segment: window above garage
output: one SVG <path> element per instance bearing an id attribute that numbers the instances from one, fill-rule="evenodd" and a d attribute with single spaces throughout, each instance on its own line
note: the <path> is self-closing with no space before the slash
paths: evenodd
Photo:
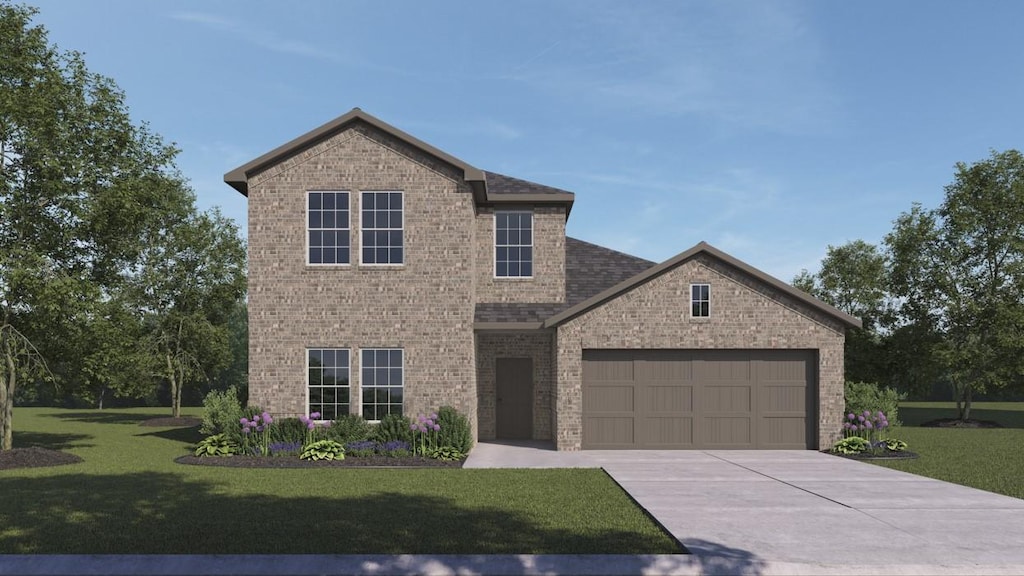
<path id="1" fill-rule="evenodd" d="M 696 318 L 705 318 L 710 317 L 710 284 L 691 284 L 691 317 Z"/>

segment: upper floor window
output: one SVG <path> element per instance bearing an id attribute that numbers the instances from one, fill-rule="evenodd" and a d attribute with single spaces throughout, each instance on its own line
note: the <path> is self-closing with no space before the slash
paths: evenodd
<path id="1" fill-rule="evenodd" d="M 532 277 L 533 219 L 533 212 L 511 211 L 496 211 L 495 216 L 495 277 Z"/>
<path id="2" fill-rule="evenodd" d="M 361 378 L 360 387 L 364 420 L 379 421 L 387 414 L 391 413 L 399 415 L 403 415 L 404 380 L 403 349 L 362 349 L 361 354 Z"/>
<path id="3" fill-rule="evenodd" d="M 349 413 L 350 399 L 350 366 L 348 349 L 318 349 L 307 349 L 308 391 L 308 413 L 319 412 L 321 420 L 334 420 Z"/>
<path id="4" fill-rule="evenodd" d="M 710 317 L 710 284 L 691 284 L 691 316 L 695 318 L 702 317 Z"/>
<path id="5" fill-rule="evenodd" d="M 361 215 L 361 264 L 380 265 L 399 265 L 404 263 L 403 220 L 403 196 L 401 192 L 362 192 Z"/>
<path id="6" fill-rule="evenodd" d="M 307 200 L 308 264 L 314 265 L 325 264 L 350 264 L 350 229 L 349 192 L 308 192 Z"/>

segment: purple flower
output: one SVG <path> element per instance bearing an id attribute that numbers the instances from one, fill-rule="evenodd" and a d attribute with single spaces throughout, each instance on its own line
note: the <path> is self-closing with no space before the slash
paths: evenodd
<path id="1" fill-rule="evenodd" d="M 854 420 L 856 417 L 856 415 L 852 413 L 849 413 L 847 416 L 848 420 Z"/>
<path id="2" fill-rule="evenodd" d="M 312 430 L 315 429 L 316 425 L 315 422 L 311 421 L 309 421 L 306 426 L 308 430 Z"/>
<path id="3" fill-rule="evenodd" d="M 870 411 L 866 410 L 863 412 L 863 416 L 866 418 L 870 418 L 871 414 Z"/>
<path id="4" fill-rule="evenodd" d="M 432 420 L 436 420 L 438 417 L 437 413 L 431 413 L 430 417 Z"/>
<path id="5" fill-rule="evenodd" d="M 878 411 L 877 413 L 877 417 L 880 419 L 884 420 L 885 419 L 885 415 L 882 411 Z"/>
<path id="6" fill-rule="evenodd" d="M 435 431 L 439 431 L 440 430 L 440 426 L 438 424 L 434 424 L 433 426 L 433 430 Z"/>
<path id="7" fill-rule="evenodd" d="M 410 430 L 415 431 L 419 430 L 418 429 L 418 426 L 415 424 L 411 424 L 410 426 Z"/>
<path id="8" fill-rule="evenodd" d="M 431 419 L 427 419 L 423 421 L 423 424 L 428 427 L 428 428 L 433 426 L 435 424 L 434 423 Z"/>
<path id="9" fill-rule="evenodd" d="M 243 434 L 248 434 L 250 433 L 250 429 L 247 427 L 246 427 L 242 429 Z"/>
<path id="10" fill-rule="evenodd" d="M 315 420 L 320 418 L 321 414 L 320 412 L 314 412 L 310 414 L 310 418 Z"/>
<path id="11" fill-rule="evenodd" d="M 425 416 L 421 415 L 418 416 L 418 421 L 421 423 L 425 422 L 426 419 Z"/>
<path id="12" fill-rule="evenodd" d="M 257 432 L 261 432 L 264 430 L 264 426 L 257 426 L 256 429 Z"/>
<path id="13" fill-rule="evenodd" d="M 865 424 L 866 428 L 868 429 L 872 429 L 873 427 L 872 423 L 871 421 L 867 421 Z"/>
<path id="14" fill-rule="evenodd" d="M 421 425 L 418 430 L 422 433 L 426 433 L 427 432 L 427 428 L 425 426 Z"/>
<path id="15" fill-rule="evenodd" d="M 263 419 L 266 424 L 270 424 L 273 420 L 268 412 L 264 412 L 262 415 Z"/>
<path id="16" fill-rule="evenodd" d="M 248 425 L 249 424 L 249 420 L 246 418 L 244 417 L 240 419 L 240 424 L 244 426 Z"/>
<path id="17" fill-rule="evenodd" d="M 863 416 L 859 416 L 858 419 L 861 423 L 865 422 L 865 417 Z"/>

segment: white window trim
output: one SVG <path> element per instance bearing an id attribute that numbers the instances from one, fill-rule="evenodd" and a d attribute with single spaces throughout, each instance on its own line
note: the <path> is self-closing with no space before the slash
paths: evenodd
<path id="1" fill-rule="evenodd" d="M 359 229 L 357 234 L 359 263 L 361 267 L 382 268 L 396 268 L 403 267 L 408 259 L 407 249 L 404 233 L 406 228 L 407 216 L 406 202 L 404 196 L 404 191 L 398 190 L 359 190 L 359 197 L 360 201 L 358 211 Z M 364 230 L 362 224 L 363 195 L 368 193 L 399 193 L 402 197 L 402 227 L 399 229 L 402 234 L 403 246 L 402 245 L 403 254 L 402 263 L 366 263 L 362 261 L 363 246 L 362 245 L 362 233 Z M 395 230 L 390 228 L 385 229 L 377 228 L 373 228 L 369 230 Z"/>
<path id="2" fill-rule="evenodd" d="M 690 306 L 689 304 L 690 313 L 689 311 L 690 318 L 699 320 L 711 318 L 712 314 L 711 297 L 711 285 L 707 282 L 696 282 L 689 285 L 689 294 Z M 696 302 L 703 302 L 703 300 L 694 300 L 693 295 L 693 287 L 706 286 L 708 290 L 708 297 L 707 301 L 708 307 L 708 316 L 694 316 L 693 311 L 693 304 Z"/>
<path id="3" fill-rule="evenodd" d="M 530 280 L 534 279 L 534 275 L 524 276 L 497 276 L 497 214 L 502 213 L 509 214 L 513 213 L 520 214 L 527 214 L 531 215 L 530 222 L 531 242 L 529 246 L 531 249 L 531 270 L 535 269 L 536 258 L 536 254 L 534 241 L 535 237 L 535 223 L 536 217 L 533 210 L 494 210 L 492 221 L 492 271 L 493 279 L 505 281 Z"/>
<path id="4" fill-rule="evenodd" d="M 401 362 L 402 378 L 402 386 L 403 396 L 402 409 L 403 415 L 408 416 L 405 412 L 405 392 L 407 391 L 406 378 L 406 360 L 405 349 L 401 347 L 384 347 L 379 346 L 358 349 L 359 365 L 358 369 L 359 377 L 359 384 L 358 382 L 359 393 L 357 410 L 356 414 L 362 416 L 363 412 L 363 406 L 364 390 L 361 378 L 361 373 L 363 368 L 362 361 L 362 351 L 375 351 L 384 350 L 389 351 L 398 350 L 402 352 Z M 365 420 L 369 423 L 374 424 L 378 424 L 381 420 Z M 350 386 L 352 382 L 350 374 Z"/>
<path id="5" fill-rule="evenodd" d="M 307 190 L 305 197 L 305 236 L 304 240 L 305 264 L 308 267 L 351 267 L 353 259 L 352 256 L 352 228 L 351 224 L 352 216 L 352 195 L 350 191 L 344 190 Z M 338 228 L 328 229 L 320 228 L 316 230 L 330 230 L 339 231 L 344 230 L 349 236 L 349 263 L 310 263 L 310 246 L 309 237 L 311 229 L 309 225 L 309 199 L 311 193 L 326 193 L 343 193 L 347 195 L 349 206 L 349 218 L 346 229 Z"/>
<path id="6" fill-rule="evenodd" d="M 348 386 L 349 390 L 349 414 L 351 414 L 353 405 L 352 399 L 353 385 L 353 356 L 351 348 L 324 346 L 308 346 L 304 349 L 305 357 L 305 414 L 308 415 L 311 413 L 310 407 L 309 354 L 310 350 L 343 350 L 349 353 L 349 382 Z M 319 419 L 315 422 L 320 423 L 330 422 L 329 420 Z"/>

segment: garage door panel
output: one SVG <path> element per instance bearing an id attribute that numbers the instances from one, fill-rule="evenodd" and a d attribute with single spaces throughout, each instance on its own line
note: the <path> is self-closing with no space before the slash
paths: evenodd
<path id="1" fill-rule="evenodd" d="M 807 419 L 803 417 L 772 417 L 763 419 L 765 424 L 762 439 L 765 446 L 780 449 L 806 449 L 805 443 L 797 440 L 803 437 Z"/>
<path id="2" fill-rule="evenodd" d="M 635 429 L 635 420 L 631 415 L 621 417 L 592 417 L 584 418 L 584 428 L 583 443 L 585 447 L 593 447 L 597 446 L 610 448 L 621 447 L 634 447 L 636 443 Z"/>
<path id="3" fill-rule="evenodd" d="M 685 448 L 693 445 L 693 417 L 654 417 L 652 418 L 643 418 L 641 428 L 643 435 L 639 443 L 641 447 L 652 448 Z"/>
<path id="4" fill-rule="evenodd" d="M 731 353 L 724 351 L 711 351 L 706 357 L 702 355 L 699 361 L 699 371 L 698 376 L 700 380 L 713 382 L 720 381 L 749 382 L 752 378 L 752 368 L 751 363 L 745 354 L 735 352 Z M 737 359 L 737 354 L 743 355 Z"/>
<path id="5" fill-rule="evenodd" d="M 619 353 L 600 353 L 602 354 L 587 355 L 583 364 L 583 373 L 584 381 L 592 382 L 609 381 L 634 381 L 634 363 L 630 355 Z"/>
<path id="6" fill-rule="evenodd" d="M 680 382 L 693 380 L 693 369 L 692 354 L 683 353 L 681 354 L 676 351 L 668 351 L 657 350 L 643 352 L 634 363 L 636 365 L 635 380 L 662 382 L 663 381 Z"/>
<path id="7" fill-rule="evenodd" d="M 748 384 L 741 386 L 704 386 L 701 390 L 701 409 L 702 413 L 715 412 L 750 412 L 752 408 L 751 388 Z"/>
<path id="8" fill-rule="evenodd" d="M 593 414 L 612 412 L 634 412 L 634 405 L 635 387 L 630 384 L 605 384 L 587 387 L 583 392 L 583 405 L 584 413 Z"/>
<path id="9" fill-rule="evenodd" d="M 805 385 L 801 384 L 799 385 L 788 385 L 784 386 L 776 385 L 771 385 L 763 386 L 765 399 L 762 408 L 762 412 L 793 412 L 804 413 L 806 409 L 806 397 L 807 393 Z"/>
<path id="10" fill-rule="evenodd" d="M 688 385 L 676 384 L 678 385 L 660 385 L 636 386 L 643 398 L 643 410 L 648 413 L 687 413 L 693 411 L 692 392 L 692 386 Z"/>
<path id="11" fill-rule="evenodd" d="M 709 448 L 722 447 L 731 447 L 748 446 L 752 443 L 751 438 L 751 417 L 704 417 L 701 431 L 704 435 L 702 444 Z"/>

